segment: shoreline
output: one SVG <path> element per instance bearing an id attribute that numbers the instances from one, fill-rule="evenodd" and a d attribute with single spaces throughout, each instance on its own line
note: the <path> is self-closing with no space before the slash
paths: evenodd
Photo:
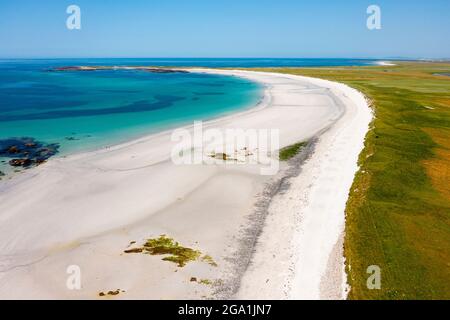
<path id="1" fill-rule="evenodd" d="M 50 158 L 64 158 L 98 152 L 105 149 L 118 148 L 144 140 L 146 140 L 154 136 L 171 132 L 176 129 L 181 128 L 191 129 L 193 120 L 189 120 L 183 119 L 175 121 L 170 124 L 164 124 L 152 125 L 144 129 L 139 129 L 131 128 L 132 134 L 128 133 L 126 137 L 104 140 L 100 145 L 98 141 L 93 145 L 88 143 L 83 146 L 68 146 L 64 144 L 64 140 L 68 140 L 69 136 L 60 139 L 60 141 L 53 139 L 49 139 L 54 143 L 61 145 L 59 149 L 63 149 Z M 46 70 L 46 72 L 64 73 L 65 72 L 92 72 L 110 70 L 135 70 L 153 73 L 171 74 L 172 73 L 193 73 L 190 69 L 181 68 L 163 67 L 131 66 L 70 66 L 68 67 L 57 67 Z M 258 94 L 251 98 L 254 101 L 244 103 L 232 110 L 225 110 L 219 111 L 214 114 L 204 115 L 203 123 L 212 123 L 217 120 L 223 120 L 227 118 L 234 117 L 251 111 L 266 102 L 262 101 L 266 98 L 264 85 L 258 88 Z M 21 175 L 34 166 L 24 167 L 14 167 L 7 164 L 9 163 L 0 163 L 0 169 L 7 173 L 2 179 L 5 180 Z M 0 158 L 0 160 L 10 161 L 11 157 Z M 74 140 L 83 140 L 87 138 L 77 138 Z M 92 138 L 91 133 L 87 137 Z M 45 140 L 38 142 L 47 142 Z M 30 134 L 31 138 L 34 135 Z"/>
<path id="2" fill-rule="evenodd" d="M 166 125 L 162 127 L 157 127 L 147 130 L 152 133 L 140 134 L 124 141 L 118 142 L 114 142 L 101 146 L 84 148 L 74 151 L 73 150 L 62 154 L 58 153 L 51 157 L 51 159 L 64 159 L 70 157 L 82 157 L 97 153 L 114 149 L 118 149 L 142 142 L 161 135 L 167 135 L 177 129 L 181 129 L 192 130 L 193 125 L 187 123 L 175 123 L 172 125 Z M 266 87 L 262 84 L 261 95 L 256 103 L 238 109 L 233 111 L 228 111 L 205 118 L 202 122 L 207 125 L 212 125 L 216 122 L 235 118 L 249 113 L 258 111 L 260 108 L 264 108 L 267 103 Z M 27 174 L 27 170 L 37 167 L 33 166 L 29 168 L 19 168 L 20 170 L 16 172 L 14 167 L 6 164 L 2 164 L 7 168 L 3 171 L 6 176 L 0 176 L 0 182 L 15 179 L 23 174 Z M 125 67 L 121 69 L 134 69 L 134 67 Z M 79 71 L 87 71 L 80 67 L 82 69 L 76 69 Z M 175 72 L 184 71 L 182 68 Z M 6 160 L 10 160 L 10 158 L 3 158 Z M 190 72 L 188 68 L 185 72 Z M 172 69 L 164 68 L 171 71 Z M 75 69 L 68 69 L 72 71 Z M 96 70 L 98 69 L 89 70 L 90 71 Z M 140 71 L 142 68 L 138 68 Z"/>
<path id="3" fill-rule="evenodd" d="M 207 72 L 246 77 L 266 83 L 265 102 L 254 108 L 204 123 L 206 127 L 220 127 L 264 128 L 271 125 L 282 128 L 280 147 L 318 136 L 316 146 L 294 177 L 283 176 L 290 167 L 283 165 L 281 174 L 271 179 L 259 176 L 251 166 L 234 167 L 218 166 L 176 167 L 168 161 L 167 133 L 160 133 L 106 149 L 51 160 L 44 166 L 32 169 L 27 176 L 1 186 L 0 217 L 7 225 L 0 227 L 2 254 L 0 264 L 0 297 L 73 298 L 98 298 L 94 292 L 120 288 L 127 291 L 116 298 L 214 298 L 226 286 L 227 274 L 236 267 L 229 259 L 238 251 L 242 228 L 255 211 L 258 195 L 264 194 L 265 187 L 278 179 L 290 180 L 287 189 L 270 197 L 266 216 L 256 235 L 257 246 L 250 249 L 253 253 L 249 268 L 244 268 L 238 286 L 233 287 L 238 297 L 249 298 L 244 288 L 256 288 L 264 282 L 254 279 L 254 272 L 258 277 L 267 275 L 264 270 L 252 270 L 259 258 L 268 256 L 264 238 L 269 232 L 273 238 L 284 238 L 279 229 L 272 232 L 266 228 L 277 223 L 267 223 L 280 212 L 273 209 L 273 203 L 287 194 L 295 198 L 297 190 L 292 189 L 299 177 L 307 176 L 309 163 L 320 160 L 320 146 L 325 146 L 326 138 L 340 133 L 335 130 L 349 112 L 342 116 L 337 99 L 352 101 L 341 85 L 323 80 L 303 77 L 245 71 L 188 69 L 195 72 Z M 165 233 L 182 243 L 209 253 L 219 263 L 217 268 L 194 262 L 180 270 L 157 257 L 141 256 L 124 256 L 120 253 L 130 241 L 139 241 Z M 66 278 L 65 268 L 68 261 L 79 264 L 88 281 L 82 291 L 70 291 L 64 287 Z M 43 187 L 18 208 L 12 204 L 20 198 L 17 194 L 38 186 Z M 189 278 L 193 276 L 206 277 L 217 284 L 213 287 L 189 283 Z M 293 288 L 288 298 L 302 297 L 301 292 Z M 343 226 L 334 224 L 335 237 L 341 235 Z M 47 235 L 32 233 L 32 229 L 47 230 Z M 297 212 L 293 210 L 294 216 L 284 217 L 290 222 L 295 221 Z M 8 231 L 19 225 L 23 228 L 14 234 Z M 102 261 L 95 260 L 94 252 L 102 254 Z M 167 186 L 163 181 L 174 181 L 174 186 Z M 49 194 L 52 194 L 52 203 L 45 202 Z M 301 270 L 284 277 L 290 279 Z M 34 207 L 32 214 L 26 205 Z M 122 270 L 134 270 L 132 275 Z M 298 128 L 299 123 L 304 124 L 306 128 Z M 339 89 L 346 93 L 339 97 Z M 294 244 L 306 240 L 301 237 Z M 216 207 L 211 212 L 211 201 Z M 365 138 L 358 135 L 359 143 Z M 347 171 L 349 178 L 353 180 L 351 173 Z M 327 279 L 335 287 L 333 279 Z M 157 288 L 158 293 L 148 291 Z M 62 187 L 55 190 L 57 184 Z"/>

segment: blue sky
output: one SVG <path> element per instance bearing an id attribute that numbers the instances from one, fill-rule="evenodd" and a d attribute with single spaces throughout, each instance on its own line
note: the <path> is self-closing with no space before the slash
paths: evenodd
<path id="1" fill-rule="evenodd" d="M 450 58 L 450 0 L 371 0 L 317 0 L 313 1 L 291 0 L 120 0 L 0 0 L 0 57 L 6 58 L 45 57 L 248 57 L 363 57 L 372 58 L 399 57 L 422 58 Z M 382 12 L 382 30 L 369 31 L 366 27 L 366 8 L 372 4 L 380 5 Z M 71 3 L 81 7 L 81 30 L 67 30 L 66 25 L 66 9 Z"/>

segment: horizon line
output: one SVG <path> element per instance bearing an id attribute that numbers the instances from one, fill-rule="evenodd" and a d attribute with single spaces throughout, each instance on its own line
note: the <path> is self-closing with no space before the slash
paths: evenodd
<path id="1" fill-rule="evenodd" d="M 329 56 L 319 57 L 241 57 L 237 56 L 231 57 L 210 57 L 206 56 L 192 57 L 167 57 L 161 56 L 157 57 L 145 56 L 126 56 L 110 57 L 106 56 L 76 57 L 1 57 L 0 55 L 0 60 L 42 60 L 85 59 L 274 59 L 285 60 L 308 59 L 314 60 L 315 59 L 329 59 L 344 60 L 348 59 L 363 60 L 394 60 L 399 61 L 403 60 L 412 61 L 418 61 L 422 60 L 427 61 L 441 61 L 450 60 L 450 56 L 449 58 L 442 57 L 442 58 L 413 57 L 333 57 Z"/>

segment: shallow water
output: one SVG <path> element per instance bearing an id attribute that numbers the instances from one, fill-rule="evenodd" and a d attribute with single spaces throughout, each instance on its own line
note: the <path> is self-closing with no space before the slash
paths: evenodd
<path id="1" fill-rule="evenodd" d="M 163 74 L 134 70 L 113 70 L 86 72 L 75 71 L 53 72 L 48 71 L 54 66 L 49 62 L 39 62 L 33 61 L 29 63 L 0 63 L 0 139 L 15 137 L 31 137 L 46 143 L 60 143 L 60 152 L 65 153 L 96 148 L 125 141 L 137 137 L 197 120 L 204 120 L 257 104 L 262 96 L 261 85 L 240 78 L 192 73 L 167 73 Z"/>

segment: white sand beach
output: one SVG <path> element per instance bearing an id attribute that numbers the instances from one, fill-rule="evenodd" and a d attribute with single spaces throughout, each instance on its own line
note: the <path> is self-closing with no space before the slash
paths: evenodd
<path id="1" fill-rule="evenodd" d="M 260 175 L 261 164 L 228 165 L 224 163 L 191 165 L 175 165 L 170 158 L 175 143 L 170 140 L 172 131 L 166 131 L 123 144 L 95 151 L 51 159 L 46 163 L 8 180 L 0 181 L 0 299 L 202 299 L 206 298 L 273 299 L 345 299 L 347 288 L 343 255 L 344 209 L 372 114 L 363 94 L 345 85 L 323 80 L 284 74 L 231 70 L 190 69 L 191 72 L 206 72 L 243 77 L 266 85 L 264 100 L 254 108 L 202 124 L 207 129 L 280 129 L 280 147 L 303 141 L 311 141 L 301 154 L 288 163 L 282 163 L 279 172 L 273 176 Z M 155 255 L 123 253 L 133 241 L 137 245 L 163 234 L 212 257 L 217 267 L 199 260 L 180 267 Z M 81 288 L 73 290 L 67 287 L 67 267 L 77 265 L 81 272 Z M 99 292 L 121 289 L 118 295 L 100 297 Z M 208 281 L 190 281 L 194 277 Z"/>
<path id="2" fill-rule="evenodd" d="M 390 61 L 379 61 L 378 60 L 377 65 L 382 66 L 395 66 L 396 64 Z"/>

